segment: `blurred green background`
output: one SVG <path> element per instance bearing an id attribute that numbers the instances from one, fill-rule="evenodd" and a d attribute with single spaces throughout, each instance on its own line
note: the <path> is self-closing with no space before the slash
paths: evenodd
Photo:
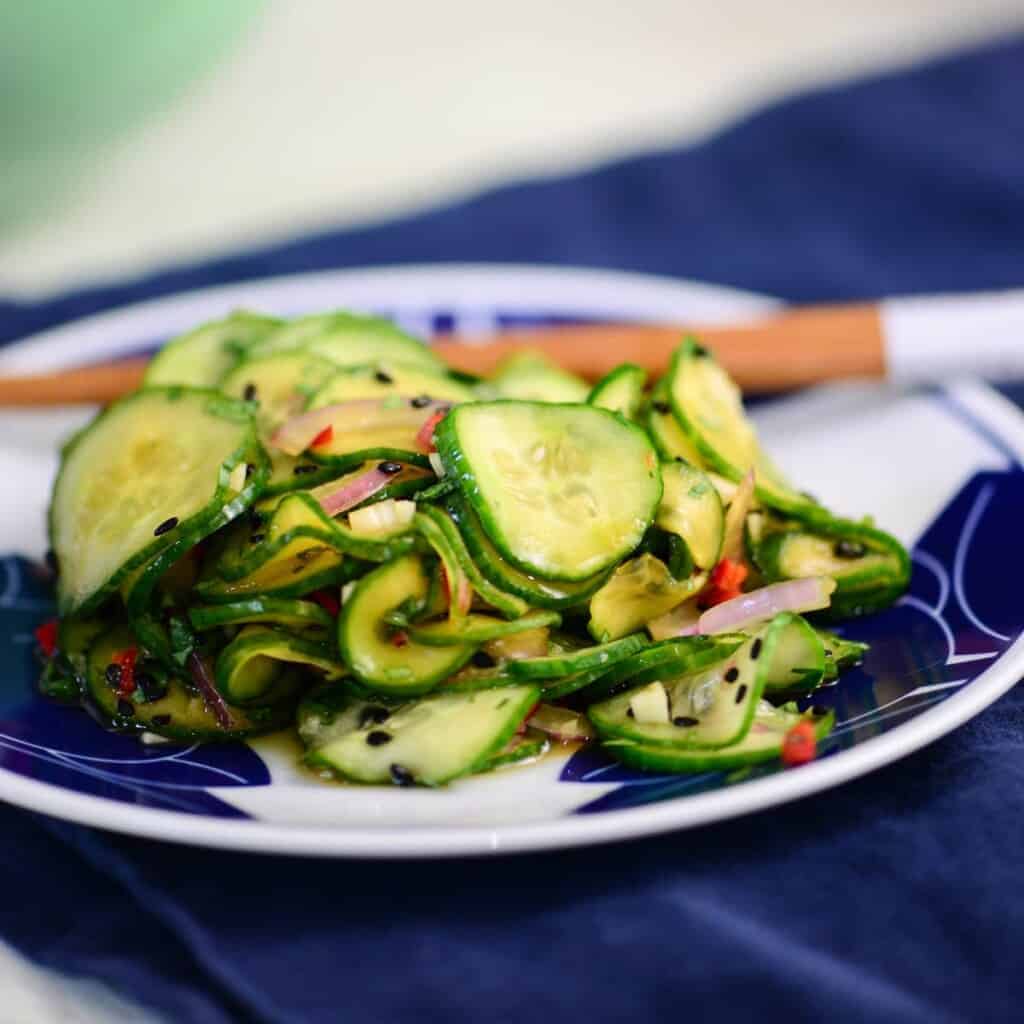
<path id="1" fill-rule="evenodd" d="M 192 81 L 209 69 L 263 5 L 257 0 L 0 0 L 0 228 L 32 215 L 40 205 L 58 202 L 75 176 L 104 145 L 174 99 Z"/>

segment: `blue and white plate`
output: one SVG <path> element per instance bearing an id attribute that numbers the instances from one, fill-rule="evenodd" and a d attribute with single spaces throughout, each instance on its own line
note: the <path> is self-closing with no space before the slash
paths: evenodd
<path id="1" fill-rule="evenodd" d="M 836 386 L 757 406 L 753 412 L 769 449 L 792 476 L 830 505 L 853 517 L 870 514 L 914 549 L 911 592 L 887 612 L 846 626 L 847 635 L 872 643 L 867 662 L 826 693 L 837 709 L 838 725 L 816 762 L 790 771 L 772 765 L 732 775 L 660 776 L 628 771 L 593 750 L 547 757 L 532 765 L 462 781 L 443 791 L 351 787 L 321 782 L 298 770 L 293 742 L 280 737 L 230 746 L 143 746 L 132 738 L 104 733 L 83 713 L 49 705 L 36 695 L 32 629 L 52 612 L 49 592 L 34 566 L 45 552 L 44 513 L 60 440 L 86 418 L 81 410 L 0 411 L 0 473 L 6 498 L 0 510 L 0 799 L 85 824 L 174 841 L 257 851 L 346 856 L 430 856 L 547 849 L 640 836 L 726 818 L 821 791 L 907 755 L 981 711 L 1024 676 L 1024 607 L 992 582 L 1024 576 L 1024 548 L 1016 542 L 1024 499 L 1024 417 L 982 384 L 962 383 L 942 390 L 903 392 L 880 386 Z M 718 287 L 605 272 L 519 267 L 444 266 L 303 275 L 179 295 L 84 320 L 25 341 L 0 352 L 0 372 L 48 369 L 150 349 L 185 328 L 243 305 L 285 315 L 341 306 L 387 313 L 418 334 L 454 328 L 471 335 L 499 325 L 589 319 L 714 322 L 743 317 L 772 305 L 765 299 Z"/>

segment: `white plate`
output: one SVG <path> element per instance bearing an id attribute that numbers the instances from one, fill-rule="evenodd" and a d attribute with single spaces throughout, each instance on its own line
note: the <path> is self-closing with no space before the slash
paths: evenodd
<path id="1" fill-rule="evenodd" d="M 634 837 L 719 820 L 819 792 L 910 753 L 975 715 L 1024 676 L 1024 608 L 993 591 L 992 578 L 1019 579 L 1023 554 L 1009 529 L 1024 498 L 1024 418 L 989 389 L 969 382 L 943 391 L 908 393 L 861 385 L 831 387 L 755 407 L 767 445 L 789 472 L 828 504 L 854 516 L 869 514 L 916 549 L 912 591 L 893 610 L 850 625 L 849 633 L 874 644 L 865 666 L 846 677 L 831 693 L 841 724 L 817 761 L 793 771 L 764 766 L 741 778 L 641 776 L 587 751 L 460 782 L 443 791 L 348 787 L 320 782 L 297 771 L 294 751 L 281 739 L 208 748 L 142 747 L 132 738 L 106 734 L 79 712 L 48 705 L 34 694 L 31 628 L 50 611 L 46 591 L 25 559 L 40 559 L 45 546 L 43 518 L 59 440 L 84 418 L 76 410 L 0 412 L 0 473 L 6 497 L 0 514 L 0 600 L 0 799 L 81 823 L 155 838 L 235 849 L 317 855 L 416 857 L 548 849 Z M 440 324 L 472 334 L 506 321 L 588 318 L 725 321 L 769 307 L 769 300 L 723 288 L 618 273 L 550 268 L 445 266 L 320 273 L 206 290 L 140 304 L 38 335 L 0 352 L 0 371 L 47 369 L 146 349 L 197 322 L 245 305 L 284 315 L 340 306 L 384 312 L 424 335 Z"/>

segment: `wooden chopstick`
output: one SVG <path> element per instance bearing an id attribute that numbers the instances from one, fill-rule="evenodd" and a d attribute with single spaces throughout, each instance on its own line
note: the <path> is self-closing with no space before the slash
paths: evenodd
<path id="1" fill-rule="evenodd" d="M 593 381 L 623 361 L 635 362 L 654 374 L 665 372 L 672 352 L 687 332 L 704 342 L 745 391 L 765 392 L 789 389 L 838 378 L 884 376 L 885 366 L 882 326 L 877 304 L 809 307 L 787 310 L 743 326 L 684 326 L 645 324 L 598 324 L 509 331 L 488 339 L 440 338 L 434 347 L 452 368 L 472 373 L 487 373 L 512 352 L 526 348 L 541 352 L 569 370 Z M 41 406 L 108 402 L 140 386 L 147 360 L 134 358 L 111 363 L 84 366 L 51 374 L 0 378 L 0 406 Z"/>

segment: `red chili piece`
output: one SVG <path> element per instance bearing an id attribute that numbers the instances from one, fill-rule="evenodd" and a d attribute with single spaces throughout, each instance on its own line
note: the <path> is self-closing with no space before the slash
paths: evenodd
<path id="1" fill-rule="evenodd" d="M 814 726 L 809 721 L 802 721 L 793 726 L 785 735 L 782 746 L 781 759 L 788 766 L 797 766 L 808 762 L 814 759 L 816 755 L 816 738 Z"/>
<path id="2" fill-rule="evenodd" d="M 409 638 L 407 633 L 403 631 L 397 631 L 392 634 L 391 639 L 392 645 L 400 649 L 409 643 Z"/>
<path id="3" fill-rule="evenodd" d="M 424 423 L 416 435 L 416 442 L 421 451 L 428 453 L 436 451 L 436 447 L 434 443 L 434 431 L 438 423 L 443 419 L 448 410 L 439 410 L 431 415 Z"/>
<path id="4" fill-rule="evenodd" d="M 112 663 L 117 664 L 121 669 L 121 675 L 117 693 L 122 697 L 128 697 L 133 693 L 136 687 L 134 675 L 136 662 L 138 653 L 137 648 L 129 648 L 115 653 L 112 657 Z"/>
<path id="5" fill-rule="evenodd" d="M 701 595 L 699 603 L 705 609 L 740 596 L 742 592 L 742 585 L 749 574 L 749 568 L 742 562 L 724 558 L 713 569 L 707 586 Z"/>
<path id="6" fill-rule="evenodd" d="M 51 619 L 36 627 L 34 634 L 38 645 L 45 657 L 51 658 L 57 651 L 58 619 Z"/>
<path id="7" fill-rule="evenodd" d="M 332 441 L 334 432 L 333 425 L 329 424 L 316 435 L 310 443 L 309 448 L 317 448 L 328 444 Z"/>
<path id="8" fill-rule="evenodd" d="M 338 597 L 333 591 L 326 589 L 321 589 L 310 594 L 310 599 L 314 601 L 327 611 L 332 616 L 336 618 L 340 611 L 340 603 Z"/>

